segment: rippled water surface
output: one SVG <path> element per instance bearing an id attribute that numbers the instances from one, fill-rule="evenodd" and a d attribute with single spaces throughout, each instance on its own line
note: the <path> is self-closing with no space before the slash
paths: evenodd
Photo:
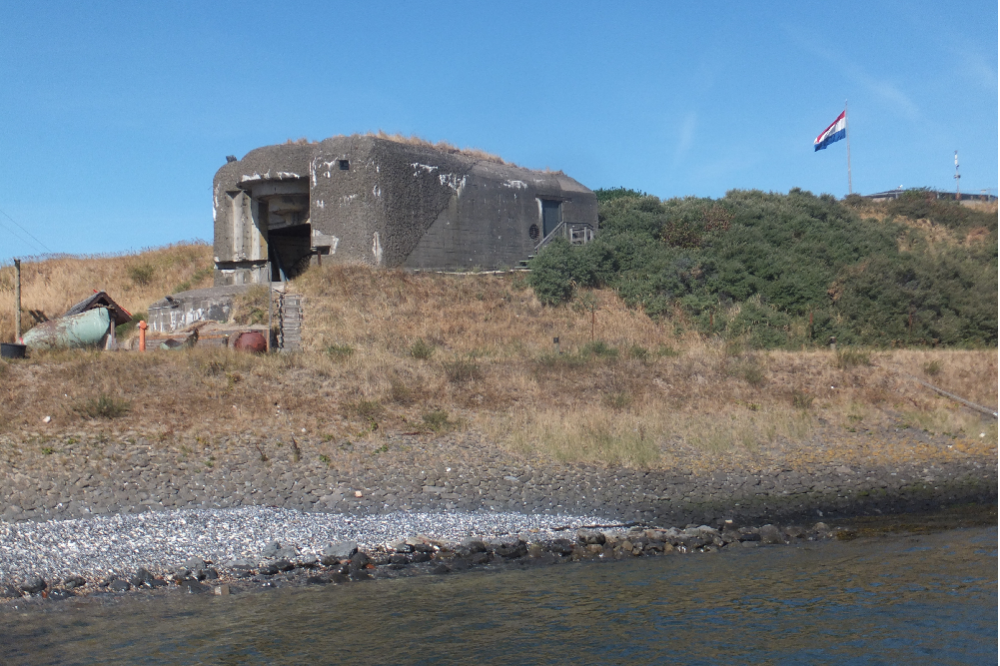
<path id="1" fill-rule="evenodd" d="M 717 663 L 973 664 L 997 662 L 997 528 L 957 529 L 919 536 L 893 536 L 719 553 L 407 579 L 219 597 L 133 598 L 117 604 L 70 601 L 51 612 L 13 612 L 0 615 L 0 663 L 293 664 L 303 663 L 408 664 L 470 663 L 499 664 L 564 663 L 582 664 Z"/>

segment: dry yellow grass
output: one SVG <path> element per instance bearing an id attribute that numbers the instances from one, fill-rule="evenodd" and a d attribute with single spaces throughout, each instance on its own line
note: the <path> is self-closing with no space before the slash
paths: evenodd
<path id="1" fill-rule="evenodd" d="M 165 441 L 179 437 L 212 439 L 296 436 L 321 452 L 351 443 L 377 451 L 391 433 L 424 433 L 430 443 L 454 430 L 524 459 L 576 461 L 640 467 L 700 469 L 779 465 L 807 469 L 813 462 L 862 460 L 884 464 L 920 458 L 996 454 L 997 423 L 919 385 L 910 374 L 994 409 L 997 403 L 997 351 L 902 350 L 890 351 L 849 350 L 839 355 L 828 350 L 753 352 L 690 332 L 681 318 L 656 322 L 628 307 L 611 291 L 595 291 L 596 318 L 586 309 L 542 307 L 518 274 L 480 275 L 413 274 L 356 267 L 314 267 L 289 287 L 304 294 L 304 352 L 258 357 L 211 349 L 146 353 L 58 352 L 0 366 L 0 398 L 8 409 L 0 416 L 0 438 L 62 437 L 81 429 L 143 433 Z M 106 421 L 89 421 L 78 406 L 101 395 L 131 402 L 129 415 Z"/>
<path id="2" fill-rule="evenodd" d="M 61 315 L 71 306 L 96 291 L 104 290 L 121 305 L 132 313 L 143 312 L 154 302 L 175 291 L 211 286 L 213 261 L 211 246 L 204 244 L 179 244 L 134 254 L 110 257 L 61 257 L 22 262 L 22 333 L 35 323 L 28 310 L 41 311 L 50 318 Z M 11 341 L 14 335 L 14 266 L 5 266 L 0 269 L 0 340 Z"/>

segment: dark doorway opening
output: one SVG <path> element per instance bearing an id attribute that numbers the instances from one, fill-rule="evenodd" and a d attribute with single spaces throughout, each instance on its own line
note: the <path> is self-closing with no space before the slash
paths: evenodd
<path id="1" fill-rule="evenodd" d="M 308 268 L 312 254 L 311 247 L 311 224 L 302 224 L 282 228 L 269 230 L 268 239 L 272 281 L 284 281 L 296 277 Z"/>

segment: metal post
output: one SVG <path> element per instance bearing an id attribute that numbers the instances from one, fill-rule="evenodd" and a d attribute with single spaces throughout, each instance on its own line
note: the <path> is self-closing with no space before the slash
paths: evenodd
<path id="1" fill-rule="evenodd" d="M 19 341 L 21 337 L 21 282 L 20 259 L 14 259 L 15 275 L 15 343 Z"/>
<path id="2" fill-rule="evenodd" d="M 845 134 L 847 142 L 847 157 L 848 175 L 849 195 L 852 195 L 852 176 L 851 171 L 850 148 L 850 136 L 849 123 L 847 111 L 847 100 L 845 100 Z"/>

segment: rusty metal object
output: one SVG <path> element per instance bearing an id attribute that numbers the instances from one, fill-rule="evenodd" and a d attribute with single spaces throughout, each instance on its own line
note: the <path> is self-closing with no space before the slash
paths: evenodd
<path id="1" fill-rule="evenodd" d="M 262 333 L 255 331 L 250 331 L 239 334 L 233 345 L 234 350 L 257 353 L 264 353 L 267 349 L 267 341 Z"/>

